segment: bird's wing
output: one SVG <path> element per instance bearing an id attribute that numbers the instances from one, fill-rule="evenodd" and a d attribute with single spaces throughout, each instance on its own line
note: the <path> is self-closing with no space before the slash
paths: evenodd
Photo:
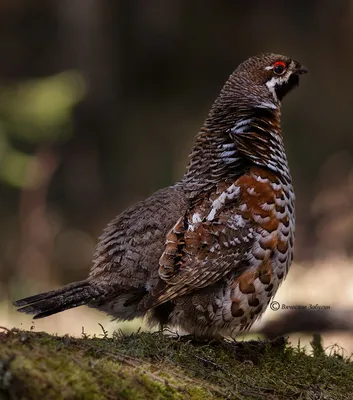
<path id="1" fill-rule="evenodd" d="M 159 274 L 161 279 L 157 286 L 152 290 L 150 297 L 147 301 L 147 306 L 154 307 L 180 296 L 211 285 L 232 271 L 236 271 L 238 276 L 249 269 L 259 267 L 258 275 L 269 261 L 273 250 L 277 245 L 278 238 L 275 234 L 278 223 L 273 205 L 275 201 L 276 194 L 267 181 L 260 182 L 250 175 L 245 175 L 228 186 L 224 183 L 218 186 L 217 191 L 192 209 L 189 209 L 168 234 L 164 253 L 160 259 Z M 273 240 L 262 245 L 256 241 L 264 230 L 273 233 Z M 260 254 L 261 260 L 254 260 L 254 255 Z"/>

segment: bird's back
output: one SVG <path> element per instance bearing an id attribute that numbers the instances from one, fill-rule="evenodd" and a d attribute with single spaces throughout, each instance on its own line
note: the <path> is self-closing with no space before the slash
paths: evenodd
<path id="1" fill-rule="evenodd" d="M 152 285 L 154 280 L 158 279 L 158 269 L 159 259 L 162 254 L 167 234 L 174 225 L 180 216 L 186 212 L 189 203 L 181 184 L 177 184 L 158 191 L 146 199 L 133 205 L 118 216 L 108 224 L 98 242 L 89 279 L 97 283 L 119 286 L 126 289 Z"/>

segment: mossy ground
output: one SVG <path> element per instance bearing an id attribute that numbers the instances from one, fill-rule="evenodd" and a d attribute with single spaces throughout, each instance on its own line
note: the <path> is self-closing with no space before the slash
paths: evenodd
<path id="1" fill-rule="evenodd" d="M 250 341 L 236 344 L 232 342 L 210 343 L 189 341 L 185 338 L 175 338 L 161 333 L 140 333 L 127 336 L 116 334 L 111 338 L 90 338 L 86 336 L 79 339 L 18 330 L 5 331 L 0 334 L 0 399 L 87 399 L 98 400 L 103 399 L 240 399 L 265 400 L 285 399 L 328 400 L 353 400 L 353 362 L 336 352 L 329 356 L 320 348 L 320 341 L 315 340 L 310 353 L 299 347 L 292 347 L 281 339 L 270 343 Z"/>

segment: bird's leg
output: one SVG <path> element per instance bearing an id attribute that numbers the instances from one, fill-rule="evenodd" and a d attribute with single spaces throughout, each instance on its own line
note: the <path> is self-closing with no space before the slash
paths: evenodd
<path id="1" fill-rule="evenodd" d="M 193 345 L 215 345 L 220 344 L 225 341 L 222 337 L 218 336 L 214 337 L 200 336 L 196 336 L 192 334 L 187 334 L 183 335 L 179 335 L 178 340 L 185 342 L 191 343 Z"/>
<path id="2" fill-rule="evenodd" d="M 270 349 L 274 349 L 283 350 L 288 342 L 288 338 L 283 336 L 272 340 L 264 340 L 232 341 L 225 341 L 218 343 L 227 351 L 232 351 L 239 360 L 243 362 L 248 361 L 256 363 L 260 356 L 264 354 L 266 350 Z"/>

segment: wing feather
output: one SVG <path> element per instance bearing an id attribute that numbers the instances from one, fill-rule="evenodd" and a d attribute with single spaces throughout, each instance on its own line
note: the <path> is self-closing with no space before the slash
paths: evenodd
<path id="1" fill-rule="evenodd" d="M 179 219 L 167 236 L 165 250 L 160 259 L 159 273 L 161 280 L 152 291 L 147 303 L 148 307 L 155 307 L 175 298 L 209 286 L 213 284 L 233 270 L 246 258 L 246 254 L 252 245 L 252 225 L 239 217 L 234 218 L 234 208 L 239 202 L 239 189 L 233 184 L 226 190 L 209 197 L 189 209 L 183 217 Z"/>

